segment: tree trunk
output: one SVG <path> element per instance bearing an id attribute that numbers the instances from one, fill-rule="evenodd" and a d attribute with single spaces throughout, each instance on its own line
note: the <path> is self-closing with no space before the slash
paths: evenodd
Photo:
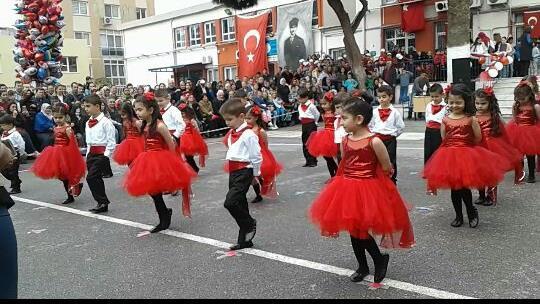
<path id="1" fill-rule="evenodd" d="M 336 14 L 343 30 L 344 38 L 344 43 L 346 52 L 351 65 L 352 71 L 359 83 L 359 89 L 364 90 L 366 87 L 365 83 L 366 81 L 366 75 L 365 68 L 363 65 L 363 56 L 356 41 L 354 34 L 367 9 L 367 1 L 361 1 L 364 7 L 354 20 L 354 24 L 351 24 L 349 16 L 340 0 L 327 0 L 329 5 L 330 5 Z"/>
<path id="2" fill-rule="evenodd" d="M 453 75 L 453 59 L 470 58 L 470 0 L 453 0 L 448 2 L 449 7 L 448 12 L 448 57 L 447 64 L 448 82 L 450 83 L 454 82 Z M 470 70 L 466 72 L 470 73 Z"/>

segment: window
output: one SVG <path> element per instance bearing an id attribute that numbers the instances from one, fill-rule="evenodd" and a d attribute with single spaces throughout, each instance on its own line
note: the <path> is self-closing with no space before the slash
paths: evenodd
<path id="1" fill-rule="evenodd" d="M 136 8 L 136 18 L 137 20 L 141 19 L 146 18 L 146 8 Z"/>
<path id="2" fill-rule="evenodd" d="M 221 19 L 222 25 L 222 40 L 225 41 L 231 41 L 236 39 L 235 32 L 235 21 L 233 17 L 229 17 L 231 18 Z"/>
<path id="3" fill-rule="evenodd" d="M 124 56 L 124 49 L 123 45 L 122 32 L 118 31 L 105 30 L 107 31 L 102 31 L 100 35 L 101 41 L 102 55 L 107 56 Z"/>
<path id="4" fill-rule="evenodd" d="M 210 82 L 217 81 L 217 77 L 218 71 L 215 69 L 211 69 L 207 70 L 207 82 L 212 83 Z"/>
<path id="5" fill-rule="evenodd" d="M 447 45 L 447 23 L 445 22 L 439 22 L 435 23 L 435 31 L 436 35 L 435 40 L 436 38 L 435 45 L 435 49 L 446 49 Z"/>
<path id="6" fill-rule="evenodd" d="M 514 43 L 516 43 L 518 38 L 519 38 L 523 35 L 524 29 L 524 24 L 525 26 L 523 14 L 522 12 L 519 12 L 514 14 Z"/>
<path id="7" fill-rule="evenodd" d="M 205 43 L 207 44 L 216 42 L 216 36 L 215 23 L 213 22 L 208 22 L 204 24 L 205 32 Z"/>
<path id="8" fill-rule="evenodd" d="M 105 74 L 106 78 L 110 79 L 113 85 L 125 85 L 126 83 L 125 72 L 125 61 L 123 60 L 104 60 L 105 72 Z"/>
<path id="9" fill-rule="evenodd" d="M 175 31 L 175 47 L 178 48 L 184 48 L 186 47 L 186 43 L 185 28 L 183 27 L 179 28 L 176 28 Z"/>
<path id="10" fill-rule="evenodd" d="M 86 40 L 87 46 L 91 46 L 91 37 L 89 32 L 74 32 L 74 38 L 77 39 L 82 40 Z"/>
<path id="11" fill-rule="evenodd" d="M 120 19 L 120 10 L 118 5 L 115 5 L 105 4 L 105 17 L 115 18 L 116 19 Z"/>
<path id="12" fill-rule="evenodd" d="M 331 57 L 335 60 L 340 57 L 343 57 L 344 54 L 346 54 L 346 52 L 345 48 L 337 48 L 335 49 L 330 49 L 329 52 Z"/>
<path id="13" fill-rule="evenodd" d="M 317 0 L 314 0 L 313 3 L 313 10 L 312 25 L 314 26 L 318 26 L 319 23 L 318 18 L 319 13 L 318 10 L 318 4 Z"/>
<path id="14" fill-rule="evenodd" d="M 72 73 L 76 73 L 78 72 L 77 67 L 77 57 L 63 57 L 61 62 L 62 66 L 61 69 L 63 72 Z"/>
<path id="15" fill-rule="evenodd" d="M 225 80 L 233 80 L 236 78 L 237 74 L 237 68 L 235 67 L 225 67 L 224 70 L 224 76 Z"/>
<path id="16" fill-rule="evenodd" d="M 201 41 L 200 28 L 198 24 L 194 25 L 189 26 L 189 32 L 190 46 L 197 46 L 201 45 Z"/>
<path id="17" fill-rule="evenodd" d="M 73 1 L 72 6 L 74 15 L 81 15 L 88 16 L 88 3 L 85 1 Z"/>
<path id="18" fill-rule="evenodd" d="M 400 49 L 404 48 L 405 52 L 409 53 L 409 47 L 415 47 L 415 33 L 407 33 L 403 32 L 400 28 L 392 28 L 390 29 L 384 29 L 385 46 L 386 52 L 391 52 L 396 49 Z"/>

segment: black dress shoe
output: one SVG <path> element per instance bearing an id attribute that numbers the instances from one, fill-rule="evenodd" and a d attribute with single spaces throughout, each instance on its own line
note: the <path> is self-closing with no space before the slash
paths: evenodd
<path id="1" fill-rule="evenodd" d="M 488 199 L 487 199 L 480 205 L 487 206 L 493 206 L 494 204 L 494 202 L 492 200 Z"/>
<path id="2" fill-rule="evenodd" d="M 366 276 L 369 275 L 369 270 L 365 271 L 362 271 L 358 270 L 350 276 L 350 280 L 353 282 L 359 282 L 363 281 Z"/>
<path id="3" fill-rule="evenodd" d="M 535 183 L 535 176 L 529 176 L 526 181 L 528 183 Z"/>
<path id="4" fill-rule="evenodd" d="M 309 167 L 309 164 L 305 163 L 307 164 L 305 164 L 301 167 L 305 167 L 303 168 L 308 167 Z"/>
<path id="5" fill-rule="evenodd" d="M 250 202 L 252 203 L 252 204 L 261 202 L 262 200 L 263 202 L 263 198 L 262 196 L 258 196 Z"/>
<path id="6" fill-rule="evenodd" d="M 307 167 L 317 167 L 317 164 L 315 163 L 311 164 L 308 164 Z"/>
<path id="7" fill-rule="evenodd" d="M 75 202 L 75 201 L 73 196 L 68 197 L 62 204 L 64 205 L 67 205 L 72 203 Z"/>
<path id="8" fill-rule="evenodd" d="M 172 209 L 170 208 L 167 209 L 167 214 L 162 217 L 161 215 L 160 218 L 160 223 L 149 232 L 153 233 L 156 233 L 161 231 L 166 230 L 170 227 L 172 214 Z"/>
<path id="9" fill-rule="evenodd" d="M 483 205 L 485 203 L 486 199 L 481 197 L 479 197 L 474 203 L 474 204 L 479 205 Z"/>
<path id="10" fill-rule="evenodd" d="M 255 236 L 256 232 L 257 222 L 255 219 L 252 227 L 249 231 L 244 234 L 244 238 L 245 242 L 251 242 Z"/>
<path id="11" fill-rule="evenodd" d="M 375 268 L 374 281 L 376 283 L 381 283 L 384 279 L 386 275 L 388 263 L 389 263 L 389 255 L 387 254 L 383 254 L 379 262 L 375 264 Z"/>
<path id="12" fill-rule="evenodd" d="M 477 210 L 474 210 L 474 215 L 469 218 L 469 224 L 470 228 L 475 228 L 477 227 L 479 223 L 479 219 L 478 212 Z"/>
<path id="13" fill-rule="evenodd" d="M 108 205 L 106 204 L 100 204 L 94 208 L 89 210 L 89 211 L 98 214 L 96 213 L 101 213 L 108 212 Z"/>
<path id="14" fill-rule="evenodd" d="M 249 248 L 253 247 L 253 243 L 252 241 L 248 241 L 246 242 L 240 243 L 232 246 L 229 248 L 231 252 L 232 251 L 240 250 L 245 248 Z"/>
<path id="15" fill-rule="evenodd" d="M 113 176 L 113 174 L 106 174 L 108 175 L 103 175 L 102 178 L 106 179 L 114 177 Z"/>
<path id="16" fill-rule="evenodd" d="M 21 189 L 19 188 L 15 188 L 13 189 L 8 193 L 11 195 L 15 194 L 19 194 L 21 193 Z"/>
<path id="17" fill-rule="evenodd" d="M 461 227 L 463 224 L 463 218 L 456 218 L 451 224 L 452 227 Z"/>

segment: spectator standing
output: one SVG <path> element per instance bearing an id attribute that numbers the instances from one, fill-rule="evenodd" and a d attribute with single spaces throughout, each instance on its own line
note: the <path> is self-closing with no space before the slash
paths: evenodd
<path id="1" fill-rule="evenodd" d="M 400 92 L 399 103 L 404 105 L 409 103 L 410 102 L 409 93 L 408 95 L 409 89 L 409 85 L 413 76 L 413 74 L 402 67 L 402 68 L 399 69 L 399 74 Z"/>
<path id="2" fill-rule="evenodd" d="M 520 77 L 524 77 L 528 75 L 530 66 L 533 59 L 532 55 L 533 41 L 531 35 L 531 28 L 528 26 L 526 26 L 523 33 L 521 37 L 520 54 Z"/>

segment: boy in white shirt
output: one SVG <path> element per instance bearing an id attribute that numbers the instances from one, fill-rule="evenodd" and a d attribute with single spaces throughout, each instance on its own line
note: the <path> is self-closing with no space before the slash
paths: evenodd
<path id="1" fill-rule="evenodd" d="M 440 84 L 436 83 L 430 87 L 429 92 L 432 101 L 426 106 L 426 126 L 424 144 L 424 163 L 425 165 L 442 143 L 441 130 L 442 119 L 446 116 L 446 104 L 443 99 L 444 90 Z M 429 195 L 436 195 L 437 191 L 428 188 L 427 193 Z"/>
<path id="2" fill-rule="evenodd" d="M 185 131 L 186 125 L 182 117 L 181 111 L 170 102 L 170 95 L 166 89 L 160 89 L 155 92 L 155 98 L 157 101 L 160 108 L 160 111 L 163 121 L 169 130 L 170 134 L 172 135 L 176 142 L 179 147 L 181 137 Z"/>
<path id="3" fill-rule="evenodd" d="M 3 131 L 1 139 L 3 142 L 8 141 L 14 149 L 16 154 L 16 158 L 11 166 L 1 171 L 2 175 L 11 182 L 11 186 L 12 190 L 8 194 L 17 194 L 21 193 L 21 187 L 22 182 L 19 177 L 19 173 L 20 159 L 21 154 L 25 153 L 25 143 L 20 133 L 16 129 L 14 125 L 15 122 L 13 116 L 6 114 L 0 117 L 0 127 Z"/>
<path id="4" fill-rule="evenodd" d="M 228 148 L 226 159 L 228 163 L 229 179 L 229 188 L 224 205 L 236 221 L 240 229 L 238 237 L 237 244 L 231 247 L 230 250 L 239 250 L 245 248 L 249 248 L 253 246 L 252 240 L 256 232 L 256 220 L 250 216 L 248 202 L 246 195 L 250 187 L 254 183 L 259 183 L 260 169 L 262 158 L 258 137 L 248 125 L 245 121 L 246 108 L 241 100 L 237 98 L 232 98 L 222 105 L 220 112 L 223 116 L 227 125 L 232 130 L 225 136 L 225 142 Z"/>
<path id="5" fill-rule="evenodd" d="M 309 153 L 306 143 L 312 133 L 317 131 L 317 123 L 320 117 L 320 113 L 317 108 L 309 98 L 309 91 L 305 88 L 300 88 L 298 91 L 298 100 L 299 104 L 298 108 L 299 116 L 302 126 L 302 133 L 303 153 L 306 160 L 306 164 L 302 167 L 317 167 L 317 159 Z"/>

